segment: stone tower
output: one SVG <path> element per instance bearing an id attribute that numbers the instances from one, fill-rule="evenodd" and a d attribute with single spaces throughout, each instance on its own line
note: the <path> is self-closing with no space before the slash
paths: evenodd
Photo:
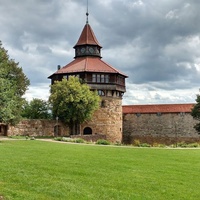
<path id="1" fill-rule="evenodd" d="M 70 76 L 77 76 L 90 86 L 91 90 L 97 90 L 97 91 L 101 98 L 101 105 L 99 110 L 94 113 L 92 120 L 80 125 L 80 133 L 82 136 L 89 135 L 92 137 L 90 138 L 100 135 L 104 135 L 106 139 L 112 142 L 116 142 L 117 141 L 121 142 L 122 138 L 122 96 L 126 90 L 125 85 L 125 79 L 127 76 L 121 72 L 105 62 L 101 58 L 101 46 L 98 41 L 91 27 L 88 22 L 88 12 L 87 15 L 87 19 L 86 23 L 78 40 L 74 47 L 75 51 L 75 55 L 74 60 L 65 66 L 61 68 L 59 67 L 57 71 L 49 77 L 52 85 L 56 80 L 61 80 Z"/>

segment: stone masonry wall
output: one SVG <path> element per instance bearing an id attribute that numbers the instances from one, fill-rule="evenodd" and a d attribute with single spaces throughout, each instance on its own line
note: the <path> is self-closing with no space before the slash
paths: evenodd
<path id="1" fill-rule="evenodd" d="M 154 143 L 159 143 L 172 144 L 183 141 L 188 142 L 200 142 L 200 137 L 193 127 L 196 122 L 189 113 L 185 113 L 181 115 L 180 113 L 169 113 L 160 115 L 154 114 L 141 114 L 139 117 L 135 114 L 123 114 L 123 142 L 129 144 L 133 143 L 135 139 L 136 140 L 140 140 L 140 142 L 145 143 L 153 144 Z"/>
<path id="2" fill-rule="evenodd" d="M 168 113 L 159 115 L 155 114 L 143 114 L 139 115 L 133 114 L 123 114 L 123 121 L 122 118 L 122 112 L 121 99 L 116 99 L 104 97 L 104 106 L 94 113 L 92 120 L 85 123 L 80 126 L 81 134 L 73 137 L 80 137 L 88 141 L 93 140 L 95 141 L 99 139 L 106 139 L 112 142 L 122 142 L 126 144 L 132 144 L 134 140 L 138 140 L 142 143 L 147 143 L 151 144 L 155 143 L 166 144 L 174 144 L 181 141 L 188 142 L 200 142 L 200 137 L 193 127 L 198 122 L 193 119 L 190 113 L 185 113 L 181 115 L 180 113 Z M 69 136 L 69 128 L 60 122 L 57 123 L 55 120 L 22 120 L 18 125 L 14 126 L 9 126 L 7 132 L 7 136 L 16 135 L 41 136 L 55 136 L 56 131 L 58 131 L 58 136 Z M 82 135 L 85 127 L 90 127 L 92 130 L 92 135 Z M 123 123 L 123 131 L 122 128 L 122 121 Z M 2 132 L 3 134 L 3 127 Z"/>
<path id="3" fill-rule="evenodd" d="M 7 134 L 9 136 L 15 135 L 32 136 L 55 136 L 56 133 L 58 133 L 58 136 L 68 136 L 69 134 L 69 128 L 60 122 L 57 123 L 55 120 L 22 120 L 20 123 L 15 126 L 9 126 Z M 58 124 L 58 128 L 57 126 Z"/>
<path id="4" fill-rule="evenodd" d="M 97 111 L 94 114 L 92 120 L 89 121 L 81 125 L 81 135 L 83 134 L 84 128 L 88 127 L 92 128 L 93 134 L 94 135 L 105 135 L 107 140 L 111 141 L 112 142 L 121 142 L 122 138 L 122 101 L 121 99 L 105 97 L 102 97 L 103 103 L 102 107 Z"/>

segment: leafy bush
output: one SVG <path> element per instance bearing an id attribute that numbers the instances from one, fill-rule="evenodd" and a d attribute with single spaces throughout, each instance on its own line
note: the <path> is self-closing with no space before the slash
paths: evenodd
<path id="1" fill-rule="evenodd" d="M 97 140 L 96 144 L 101 145 L 110 145 L 110 142 L 106 140 L 102 139 L 98 139 L 100 140 Z"/>
<path id="2" fill-rule="evenodd" d="M 147 143 L 141 143 L 139 139 L 135 139 L 133 145 L 139 147 L 151 147 L 151 145 Z"/>
<path id="3" fill-rule="evenodd" d="M 86 143 L 84 142 L 86 141 L 81 138 L 75 138 L 74 141 L 76 143 Z"/>
<path id="4" fill-rule="evenodd" d="M 140 144 L 141 144 L 139 139 L 135 139 L 133 144 L 134 146 L 138 146 L 139 148 Z"/>
<path id="5" fill-rule="evenodd" d="M 183 141 L 184 142 L 177 143 L 177 147 L 180 147 L 185 148 L 189 145 Z"/>
<path id="6" fill-rule="evenodd" d="M 55 137 L 54 140 L 58 141 L 62 141 L 63 138 L 61 137 Z"/>
<path id="7" fill-rule="evenodd" d="M 122 143 L 120 141 L 116 141 L 115 144 L 117 146 L 122 146 Z"/>
<path id="8" fill-rule="evenodd" d="M 151 145 L 147 143 L 142 143 L 141 142 L 140 147 L 151 147 Z"/>
<path id="9" fill-rule="evenodd" d="M 189 144 L 185 142 L 179 142 L 181 143 L 177 143 L 177 147 L 188 148 L 193 148 L 191 147 L 195 148 L 200 146 L 200 144 L 196 143 L 189 143 Z"/>
<path id="10" fill-rule="evenodd" d="M 53 140 L 66 142 L 79 143 L 86 143 L 84 142 L 86 141 L 81 138 L 74 138 L 74 139 L 67 137 L 55 137 L 57 138 L 53 138 L 55 139 Z"/>
<path id="11" fill-rule="evenodd" d="M 190 143 L 192 144 L 188 144 L 187 147 L 194 147 L 195 148 L 200 146 L 198 143 Z"/>
<path id="12" fill-rule="evenodd" d="M 153 143 L 153 145 L 151 146 L 156 147 L 163 148 L 167 146 L 165 144 Z"/>

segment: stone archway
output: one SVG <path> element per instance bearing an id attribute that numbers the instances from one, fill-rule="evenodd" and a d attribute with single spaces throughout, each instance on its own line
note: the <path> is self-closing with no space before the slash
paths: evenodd
<path id="1" fill-rule="evenodd" d="M 5 124 L 0 124 L 0 136 L 7 136 L 7 134 L 8 126 Z"/>
<path id="2" fill-rule="evenodd" d="M 84 127 L 83 134 L 84 135 L 92 135 L 92 129 L 90 127 L 86 127 L 85 129 Z"/>

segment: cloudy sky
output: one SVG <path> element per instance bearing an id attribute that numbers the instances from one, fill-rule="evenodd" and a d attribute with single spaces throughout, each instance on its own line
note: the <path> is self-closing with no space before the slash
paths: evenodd
<path id="1" fill-rule="evenodd" d="M 151 104 L 174 103 L 191 103 L 195 102 L 196 94 L 199 94 L 200 82 L 200 1 L 195 0 L 96 0 L 89 0 L 89 22 L 96 35 L 99 42 L 103 47 L 102 52 L 103 60 L 120 70 L 129 76 L 126 82 L 127 90 L 123 100 L 123 104 Z M 58 65 L 64 66 L 73 60 L 74 54 L 73 46 L 75 45 L 86 22 L 86 9 L 87 0 L 0 0 L 0 39 L 11 58 L 18 62 L 27 76 L 30 80 L 31 84 L 25 96 L 29 100 L 36 98 L 48 100 L 50 80 L 46 78 L 56 71 Z"/>

